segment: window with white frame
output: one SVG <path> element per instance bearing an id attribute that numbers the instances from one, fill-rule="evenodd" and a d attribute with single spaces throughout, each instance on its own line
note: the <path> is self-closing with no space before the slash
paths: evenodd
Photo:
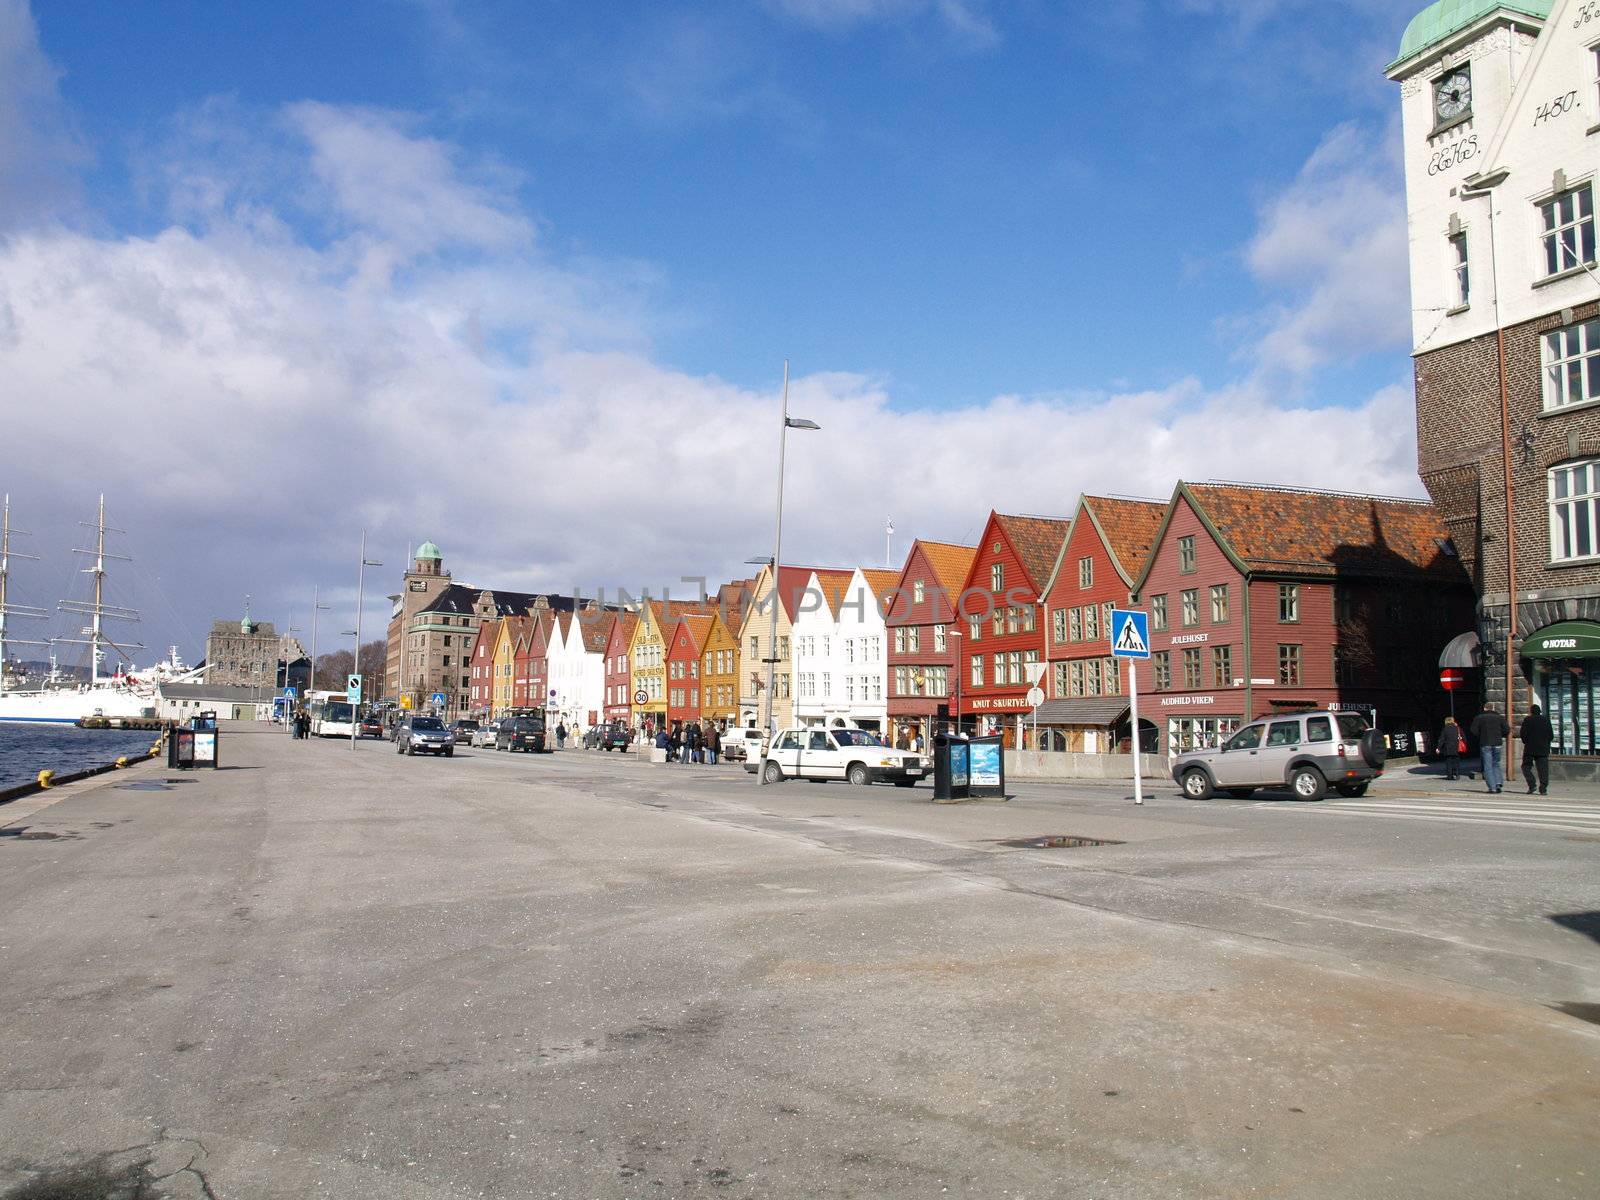
<path id="1" fill-rule="evenodd" d="M 894 694 L 898 696 L 904 696 L 909 694 L 909 671 L 905 666 L 894 667 Z"/>
<path id="2" fill-rule="evenodd" d="M 1057 608 L 1052 612 L 1053 640 L 1058 644 L 1067 642 L 1067 626 L 1068 610 L 1064 608 Z"/>
<path id="3" fill-rule="evenodd" d="M 984 683 L 984 655 L 972 655 L 970 665 L 970 682 L 973 687 L 982 687 Z"/>
<path id="4" fill-rule="evenodd" d="M 1596 235 L 1594 213 L 1594 193 L 1591 185 L 1585 184 L 1550 197 L 1538 205 L 1541 219 L 1540 236 L 1545 277 L 1551 276 L 1596 262 Z"/>
<path id="5" fill-rule="evenodd" d="M 913 582 L 913 599 L 915 604 L 922 604 L 925 599 L 925 580 L 918 579 Z"/>
<path id="6" fill-rule="evenodd" d="M 1600 481 L 1600 459 L 1558 466 L 1549 472 L 1549 517 L 1552 560 L 1558 562 L 1588 558 L 1600 553 Z"/>
<path id="7" fill-rule="evenodd" d="M 927 687 L 927 695 L 941 697 L 948 694 L 948 668 L 941 665 L 925 668 Z"/>
<path id="8" fill-rule="evenodd" d="M 1080 589 L 1086 589 L 1091 587 L 1093 583 L 1093 570 L 1094 564 L 1092 556 L 1086 556 L 1079 559 L 1078 567 L 1079 585 Z"/>
<path id="9" fill-rule="evenodd" d="M 1465 231 L 1448 236 L 1448 259 L 1452 283 L 1451 297 L 1452 301 L 1451 308 L 1466 308 L 1470 303 L 1470 273 L 1469 269 L 1467 237 Z"/>
<path id="10" fill-rule="evenodd" d="M 907 627 L 907 653 L 920 653 L 920 635 L 919 628 L 915 626 Z"/>
<path id="11" fill-rule="evenodd" d="M 947 633 L 946 626 L 937 624 L 934 628 L 934 646 L 935 652 L 942 653 L 946 652 L 947 648 Z"/>
<path id="12" fill-rule="evenodd" d="M 1547 333 L 1542 337 L 1543 383 L 1543 408 L 1548 411 L 1586 402 L 1600 400 L 1600 318 Z"/>
<path id="13" fill-rule="evenodd" d="M 991 590 L 998 593 L 1002 591 L 1004 586 L 1004 577 L 1003 564 L 996 563 L 991 565 Z"/>
<path id="14" fill-rule="evenodd" d="M 1099 607 L 1095 605 L 1088 605 L 1083 608 L 1083 637 L 1085 641 L 1096 641 L 1100 638 L 1099 617 Z"/>
<path id="15" fill-rule="evenodd" d="M 1056 662 L 1053 666 L 1053 695 L 1058 698 L 1064 698 L 1069 696 L 1070 662 Z"/>

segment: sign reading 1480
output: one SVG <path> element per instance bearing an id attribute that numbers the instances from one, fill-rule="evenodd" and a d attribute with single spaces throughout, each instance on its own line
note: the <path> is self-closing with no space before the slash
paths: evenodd
<path id="1" fill-rule="evenodd" d="M 1555 119 L 1574 109 L 1577 103 L 1577 92 L 1575 88 L 1563 96 L 1539 106 L 1536 111 L 1533 123 L 1536 127 L 1545 121 Z"/>

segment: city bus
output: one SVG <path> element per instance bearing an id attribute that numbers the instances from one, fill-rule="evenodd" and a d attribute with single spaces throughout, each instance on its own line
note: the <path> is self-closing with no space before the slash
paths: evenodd
<path id="1" fill-rule="evenodd" d="M 307 709 L 310 719 L 309 735 L 319 737 L 335 737 L 352 738 L 354 731 L 355 711 L 345 692 L 317 691 L 307 692 Z"/>

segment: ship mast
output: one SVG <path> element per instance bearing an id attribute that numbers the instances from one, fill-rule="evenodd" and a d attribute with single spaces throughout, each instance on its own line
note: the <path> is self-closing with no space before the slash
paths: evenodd
<path id="1" fill-rule="evenodd" d="M 92 527 L 96 530 L 95 550 L 74 549 L 74 553 L 94 557 L 94 566 L 83 570 L 93 576 L 93 602 L 89 604 L 73 601 L 62 601 L 58 607 L 63 612 L 91 617 L 91 625 L 81 632 L 87 635 L 87 642 L 83 638 L 59 640 L 90 646 L 91 687 L 99 682 L 99 664 L 103 646 L 109 647 L 125 659 L 127 650 L 141 648 L 137 645 L 125 647 L 111 641 L 103 632 L 103 620 L 108 619 L 136 621 L 140 618 L 134 609 L 104 603 L 105 563 L 107 559 L 131 561 L 127 556 L 108 553 L 105 548 L 106 534 L 126 532 L 106 526 L 103 493 L 99 499 L 97 518 Z M 91 527 L 89 522 L 79 522 L 85 527 Z"/>
<path id="2" fill-rule="evenodd" d="M 45 646 L 47 642 L 34 639 L 23 639 L 7 636 L 6 623 L 8 617 L 27 619 L 45 619 L 49 614 L 44 610 L 33 606 L 11 603 L 8 594 L 10 561 L 12 557 L 37 561 L 37 556 L 11 550 L 11 539 L 14 534 L 25 536 L 27 532 L 11 528 L 9 516 L 9 494 L 5 494 L 0 510 L 0 694 L 5 690 L 5 649 L 8 641 L 14 644 Z"/>

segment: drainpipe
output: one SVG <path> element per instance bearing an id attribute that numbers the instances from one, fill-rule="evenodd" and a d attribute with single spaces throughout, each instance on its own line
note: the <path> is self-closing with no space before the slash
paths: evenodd
<path id="1" fill-rule="evenodd" d="M 1243 576 L 1243 654 L 1245 670 L 1244 699 L 1244 713 L 1241 725 L 1253 719 L 1252 684 L 1254 670 L 1252 648 L 1251 587 L 1252 575 L 1247 571 Z"/>

